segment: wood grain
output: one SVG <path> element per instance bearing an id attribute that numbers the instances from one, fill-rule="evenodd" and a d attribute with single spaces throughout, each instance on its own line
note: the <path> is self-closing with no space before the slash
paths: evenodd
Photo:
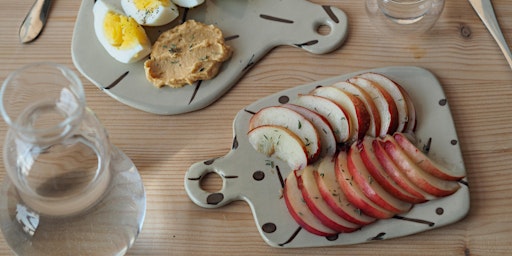
<path id="1" fill-rule="evenodd" d="M 127 255 L 392 255 L 505 255 L 512 253 L 512 195 L 512 114 L 512 72 L 496 44 L 467 1 L 457 0 L 446 1 L 445 11 L 432 31 L 418 38 L 405 38 L 382 34 L 370 25 L 361 0 L 336 1 L 314 0 L 318 4 L 335 6 L 345 11 L 349 18 L 350 33 L 347 41 L 340 49 L 325 55 L 317 56 L 289 46 L 277 47 L 265 57 L 232 89 L 221 99 L 205 109 L 191 113 L 173 116 L 159 116 L 139 111 L 121 104 L 99 90 L 82 76 L 88 104 L 98 115 L 111 135 L 112 142 L 124 151 L 137 166 L 143 178 L 147 193 L 147 213 L 143 231 Z M 351 246 L 298 249 L 277 249 L 267 246 L 258 233 L 248 205 L 242 202 L 236 202 L 224 208 L 213 210 L 201 209 L 188 199 L 183 186 L 184 173 L 192 163 L 225 155 L 229 150 L 232 140 L 232 121 L 237 112 L 245 106 L 263 97 L 288 88 L 337 75 L 379 67 L 395 65 L 410 65 L 423 67 L 433 72 L 442 83 L 454 117 L 466 166 L 471 194 L 471 210 L 465 219 L 453 225 L 403 238 Z M 9 72 L 25 64 L 40 61 L 54 61 L 73 67 L 70 48 L 74 24 L 80 1 L 54 1 L 48 25 L 37 41 L 27 45 L 20 44 L 17 37 L 18 28 L 34 0 L 7 1 L 0 0 L 0 78 L 2 82 Z M 507 41 L 512 43 L 512 3 L 508 0 L 493 0 L 495 9 Z M 2 237 L 0 241 L 0 255 L 11 255 L 10 250 Z M 0 122 L 0 142 L 4 139 L 7 128 L 4 122 Z M 4 178 L 5 172 L 0 171 L 0 177 Z"/>

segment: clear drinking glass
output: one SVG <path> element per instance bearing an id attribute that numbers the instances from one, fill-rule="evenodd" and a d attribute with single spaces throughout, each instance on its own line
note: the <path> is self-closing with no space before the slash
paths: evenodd
<path id="1" fill-rule="evenodd" d="M 366 0 L 366 11 L 372 23 L 381 31 L 395 35 L 416 36 L 425 32 L 432 28 L 440 16 L 444 8 L 444 0 Z"/>
<path id="2" fill-rule="evenodd" d="M 85 97 L 81 81 L 72 71 L 62 65 L 50 63 L 36 63 L 24 67 L 10 74 L 3 83 L 0 92 L 0 113 L 7 124 L 9 129 L 7 133 L 3 151 L 3 157 L 6 174 L 0 193 L 0 227 L 6 241 L 17 255 L 123 255 L 134 242 L 142 227 L 146 208 L 146 201 L 144 189 L 139 173 L 129 158 L 109 142 L 107 132 L 95 115 L 86 105 Z"/>

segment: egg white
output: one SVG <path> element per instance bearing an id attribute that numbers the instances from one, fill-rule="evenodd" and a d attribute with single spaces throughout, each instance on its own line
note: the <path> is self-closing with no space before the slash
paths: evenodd
<path id="1" fill-rule="evenodd" d="M 176 5 L 187 8 L 192 8 L 202 4 L 203 2 L 204 4 L 204 0 L 172 0 Z"/>
<path id="2" fill-rule="evenodd" d="M 122 63 L 130 63 L 138 61 L 149 55 L 151 51 L 151 43 L 142 26 L 140 25 L 134 20 L 124 14 L 119 4 L 112 0 L 97 0 L 93 7 L 94 23 L 94 30 L 99 41 L 105 49 L 113 58 Z M 109 17 L 117 18 L 117 16 L 125 23 L 120 23 L 112 22 L 116 29 L 117 33 L 110 33 L 106 31 L 105 23 L 109 21 Z M 117 40 L 113 40 L 113 34 L 118 35 Z M 118 24 L 129 24 L 130 26 L 123 27 Z"/>
<path id="3" fill-rule="evenodd" d="M 170 0 L 121 0 L 121 4 L 124 11 L 127 15 L 133 18 L 140 24 L 146 26 L 160 26 L 169 23 L 178 17 L 179 15 L 178 7 Z"/>

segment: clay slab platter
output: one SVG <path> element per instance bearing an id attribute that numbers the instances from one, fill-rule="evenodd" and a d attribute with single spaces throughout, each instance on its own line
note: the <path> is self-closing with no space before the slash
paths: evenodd
<path id="1" fill-rule="evenodd" d="M 385 220 L 381 220 L 352 233 L 327 238 L 314 235 L 301 228 L 288 213 L 282 194 L 284 180 L 291 171 L 287 164 L 275 158 L 269 158 L 253 149 L 247 138 L 249 120 L 255 112 L 264 107 L 278 105 L 291 101 L 301 93 L 307 93 L 317 86 L 328 85 L 345 80 L 360 73 L 371 71 L 384 74 L 399 83 L 408 91 L 416 107 L 418 119 L 416 134 L 419 149 L 426 145 L 430 145 L 429 156 L 457 173 L 465 176 L 466 172 L 458 138 L 447 99 L 437 78 L 429 71 L 416 67 L 387 67 L 343 75 L 285 90 L 262 99 L 242 109 L 235 118 L 233 125 L 234 140 L 230 152 L 225 156 L 193 164 L 185 175 L 185 188 L 190 199 L 199 206 L 207 208 L 218 208 L 236 200 L 245 200 L 250 206 L 258 229 L 262 237 L 270 246 L 283 248 L 329 246 L 363 243 L 405 236 L 437 228 L 459 221 L 468 213 L 470 204 L 469 189 L 465 178 L 461 182 L 461 187 L 454 195 L 417 205 L 408 213 Z M 215 193 L 209 193 L 201 189 L 199 184 L 202 177 L 211 172 L 219 174 L 223 181 L 223 188 Z"/>
<path id="2" fill-rule="evenodd" d="M 144 60 L 130 64 L 124 64 L 116 61 L 107 53 L 96 38 L 93 26 L 93 7 L 95 0 L 83 0 L 76 21 L 72 42 L 72 55 L 74 64 L 83 75 L 107 94 L 119 101 L 135 108 L 152 113 L 166 115 L 186 113 L 206 107 L 218 99 L 225 93 L 270 50 L 282 44 L 300 48 L 312 54 L 325 54 L 338 48 L 345 42 L 348 27 L 346 14 L 340 9 L 328 6 L 320 6 L 304 0 L 209 0 L 194 9 L 180 9 L 180 17 L 168 25 L 161 27 L 146 27 L 146 32 L 153 43 L 161 33 L 188 19 L 192 19 L 208 24 L 214 24 L 222 30 L 227 43 L 233 48 L 234 52 L 230 60 L 224 63 L 217 77 L 211 80 L 197 82 L 192 85 L 177 89 L 169 88 L 156 88 L 146 80 L 143 65 Z M 322 26 L 327 26 L 331 29 L 328 35 L 319 34 L 318 28 Z M 121 0 L 109 0 L 115 2 Z"/>

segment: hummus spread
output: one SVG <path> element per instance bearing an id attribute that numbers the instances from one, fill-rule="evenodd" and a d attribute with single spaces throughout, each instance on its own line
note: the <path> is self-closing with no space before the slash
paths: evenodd
<path id="1" fill-rule="evenodd" d="M 147 79 L 157 87 L 162 87 L 166 85 L 176 88 L 182 87 L 187 84 L 191 84 L 199 80 L 207 80 L 216 76 L 222 63 L 231 57 L 232 52 L 231 47 L 225 44 L 221 30 L 212 25 L 208 25 L 192 20 L 188 20 L 182 24 L 162 33 L 152 47 L 151 58 L 144 63 L 144 67 Z"/>

